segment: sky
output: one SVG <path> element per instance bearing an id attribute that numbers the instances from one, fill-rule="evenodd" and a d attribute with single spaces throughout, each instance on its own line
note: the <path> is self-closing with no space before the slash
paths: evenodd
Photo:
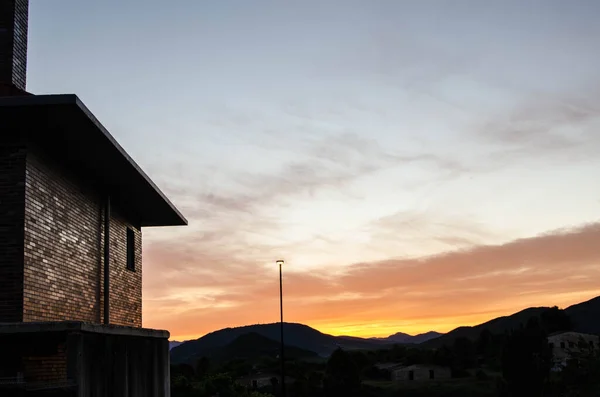
<path id="1" fill-rule="evenodd" d="M 30 1 L 28 91 L 38 94 L 75 93 L 190 221 L 187 227 L 145 228 L 143 247 L 143 326 L 170 330 L 172 339 L 191 339 L 221 328 L 279 321 L 279 283 L 276 259 L 284 259 L 284 320 L 303 323 L 335 335 L 382 336 L 398 332 L 448 331 L 460 325 L 472 325 L 531 306 L 567 306 L 600 295 L 600 23 L 600 3 L 594 0 L 458 1 L 343 0 L 279 2 L 262 0 L 83 2 L 74 0 Z"/>

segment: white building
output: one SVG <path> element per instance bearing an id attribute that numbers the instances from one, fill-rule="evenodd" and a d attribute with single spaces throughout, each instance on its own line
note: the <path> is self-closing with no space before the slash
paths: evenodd
<path id="1" fill-rule="evenodd" d="M 579 353 L 583 353 L 600 348 L 600 336 L 574 332 L 560 332 L 558 333 L 552 334 L 547 338 L 552 351 L 554 364 L 553 369 L 555 371 L 559 371 L 566 365 L 568 360 Z"/>

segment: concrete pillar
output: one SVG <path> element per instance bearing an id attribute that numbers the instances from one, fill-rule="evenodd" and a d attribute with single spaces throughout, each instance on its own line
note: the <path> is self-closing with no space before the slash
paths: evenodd
<path id="1" fill-rule="evenodd" d="M 85 392 L 86 388 L 85 380 L 86 381 L 84 350 L 84 344 L 83 335 L 79 332 L 75 333 L 71 333 L 67 335 L 67 379 L 74 381 L 76 384 L 76 397 L 87 397 Z"/>
<path id="2" fill-rule="evenodd" d="M 114 351 L 115 355 L 113 385 L 113 395 L 116 397 L 128 397 L 128 350 L 127 343 L 130 338 L 126 337 L 115 337 Z"/>
<path id="3" fill-rule="evenodd" d="M 163 397 L 170 397 L 170 358 L 169 343 L 167 339 L 158 339 L 159 349 L 159 353 L 161 369 L 162 369 L 160 375 L 163 380 Z"/>

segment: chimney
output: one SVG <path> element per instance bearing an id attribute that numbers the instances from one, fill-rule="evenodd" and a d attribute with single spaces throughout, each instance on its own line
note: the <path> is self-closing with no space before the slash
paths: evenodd
<path id="1" fill-rule="evenodd" d="M 26 95 L 27 48 L 28 38 L 28 22 L 29 0 L 0 0 L 0 96 L 11 95 Z"/>

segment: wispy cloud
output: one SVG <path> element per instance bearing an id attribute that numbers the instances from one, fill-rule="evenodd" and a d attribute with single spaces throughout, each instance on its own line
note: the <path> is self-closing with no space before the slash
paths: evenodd
<path id="1" fill-rule="evenodd" d="M 563 230 L 493 246 L 482 245 L 429 257 L 390 260 L 350 265 L 341 273 L 333 275 L 325 269 L 308 273 L 293 271 L 293 263 L 285 272 L 286 313 L 289 320 L 329 327 L 363 321 L 385 323 L 390 329 L 402 326 L 421 331 L 430 324 L 437 324 L 437 330 L 445 331 L 467 318 L 471 322 L 483 321 L 494 313 L 506 314 L 530 305 L 566 305 L 600 294 L 597 284 L 600 274 L 597 266 L 600 256 L 596 243 L 600 237 L 600 224 L 591 224 L 572 230 Z M 200 334 L 222 326 L 239 325 L 249 322 L 267 322 L 276 320 L 278 291 L 276 268 L 265 266 L 271 258 L 260 260 L 204 256 L 202 244 L 194 248 L 195 258 L 184 255 L 187 245 L 169 243 L 164 245 L 154 244 L 149 248 L 149 265 L 154 269 L 147 275 L 145 318 L 148 326 L 169 327 L 174 335 Z M 177 300 L 172 296 L 199 296 L 198 300 Z M 168 268 L 158 270 L 161 263 L 169 263 Z M 579 277 L 573 278 L 574 269 Z"/>
<path id="2" fill-rule="evenodd" d="M 527 94 L 510 109 L 490 116 L 473 127 L 471 137 L 489 145 L 494 145 L 500 149 L 492 156 L 498 162 L 538 159 L 560 161 L 586 161 L 591 159 L 600 147 L 600 139 L 595 132 L 600 125 L 600 91 L 589 90 L 575 94 Z"/>
<path id="3" fill-rule="evenodd" d="M 238 2 L 234 11 L 222 2 L 188 2 L 185 15 L 163 2 L 149 2 L 141 16 L 133 5 L 114 16 L 109 7 L 97 6 L 94 13 L 39 2 L 32 10 L 30 89 L 35 92 L 77 92 L 95 109 L 116 137 L 189 219 L 189 227 L 144 231 L 144 297 L 146 325 L 169 328 L 175 336 L 193 336 L 222 326 L 277 320 L 277 273 L 271 261 L 282 256 L 286 258 L 286 312 L 290 319 L 332 330 L 379 333 L 444 328 L 479 321 L 532 304 L 570 303 L 595 294 L 598 277 L 592 240 L 598 237 L 596 226 L 519 240 L 543 231 L 593 221 L 600 208 L 597 174 L 600 145 L 600 109 L 597 2 L 583 0 L 573 4 L 507 1 L 494 5 L 471 2 L 346 2 Z M 65 35 L 54 28 L 78 21 L 81 35 Z M 113 27 L 100 41 L 97 34 L 108 17 Z M 169 57 L 156 58 L 157 43 Z M 134 57 L 127 42 L 136 42 Z M 161 21 L 165 29 L 157 30 L 154 21 Z M 120 58 L 118 66 L 108 60 Z"/>

